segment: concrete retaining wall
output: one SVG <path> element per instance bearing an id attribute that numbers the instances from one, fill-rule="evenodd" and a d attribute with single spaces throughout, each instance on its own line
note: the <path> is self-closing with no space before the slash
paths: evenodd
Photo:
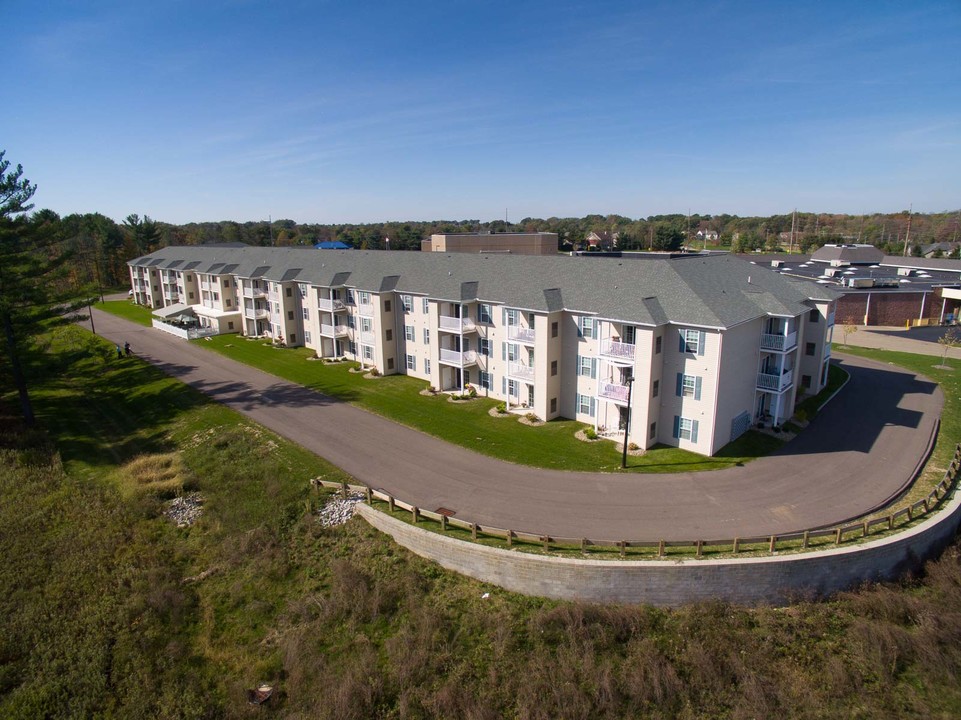
<path id="1" fill-rule="evenodd" d="M 768 604 L 784 605 L 799 599 L 814 599 L 859 586 L 864 582 L 894 579 L 920 566 L 923 561 L 936 556 L 953 540 L 961 523 L 961 493 L 955 493 L 943 509 L 912 529 L 885 538 L 852 546 L 790 555 L 721 560 L 698 560 L 624 561 L 557 558 L 495 548 L 459 540 L 413 526 L 363 504 L 355 509 L 374 527 L 392 536 L 400 545 L 455 572 L 526 595 L 606 603 L 642 603 L 663 606 L 675 606 L 700 600 L 719 599 L 746 605 Z"/>

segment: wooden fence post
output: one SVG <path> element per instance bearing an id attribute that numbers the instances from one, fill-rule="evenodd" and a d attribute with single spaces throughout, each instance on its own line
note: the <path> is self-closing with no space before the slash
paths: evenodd
<path id="1" fill-rule="evenodd" d="M 665 543 L 664 539 L 659 541 L 658 552 L 658 556 L 660 557 L 664 557 L 665 553 Z"/>
<path id="2" fill-rule="evenodd" d="M 839 526 L 836 530 L 835 537 L 835 542 L 837 546 L 841 543 L 842 535 L 842 530 Z"/>
<path id="3" fill-rule="evenodd" d="M 733 542 L 733 554 L 737 554 L 739 552 L 740 538 L 736 537 Z"/>
<path id="4" fill-rule="evenodd" d="M 549 537 L 550 536 L 546 535 L 542 537 L 544 549 L 545 551 L 549 551 Z"/>
<path id="5" fill-rule="evenodd" d="M 471 527 L 472 533 L 472 538 L 473 540 L 477 540 L 477 524 L 473 522 Z"/>
<path id="6" fill-rule="evenodd" d="M 619 542 L 620 550 L 620 554 L 622 558 L 626 557 L 626 548 L 627 542 L 623 540 Z"/>
<path id="7" fill-rule="evenodd" d="M 696 542 L 696 557 L 701 559 L 702 555 L 703 545 L 703 541 L 699 539 Z"/>
<path id="8" fill-rule="evenodd" d="M 803 542 L 802 547 L 806 550 L 809 546 L 809 531 L 805 529 L 803 537 Z"/>
<path id="9" fill-rule="evenodd" d="M 893 513 L 888 515 L 888 529 L 889 530 L 893 529 L 894 525 L 894 514 Z"/>
<path id="10" fill-rule="evenodd" d="M 582 537 L 581 542 L 581 552 L 586 554 L 587 550 L 587 539 Z"/>
<path id="11" fill-rule="evenodd" d="M 388 496 L 388 500 L 389 510 L 392 514 L 395 510 L 395 500 L 393 496 Z"/>
<path id="12" fill-rule="evenodd" d="M 769 542 L 769 553 L 774 553 L 776 545 L 777 535 L 771 535 Z"/>
<path id="13" fill-rule="evenodd" d="M 372 505 L 372 492 L 370 487 L 366 487 L 365 490 L 366 502 L 368 505 Z"/>
<path id="14" fill-rule="evenodd" d="M 412 512 L 412 516 L 413 522 L 415 525 L 418 521 L 419 511 L 417 507 L 413 505 L 411 512 Z"/>
<path id="15" fill-rule="evenodd" d="M 866 519 L 863 523 L 862 532 L 862 537 L 866 537 L 868 534 L 868 527 L 869 523 Z"/>
<path id="16" fill-rule="evenodd" d="M 441 515 L 441 525 L 442 531 L 447 531 L 447 516 L 442 514 Z"/>
<path id="17" fill-rule="evenodd" d="M 506 538 L 508 547 L 512 547 L 512 543 L 513 537 L 514 534 L 512 530 L 508 529 L 507 532 L 507 536 Z"/>

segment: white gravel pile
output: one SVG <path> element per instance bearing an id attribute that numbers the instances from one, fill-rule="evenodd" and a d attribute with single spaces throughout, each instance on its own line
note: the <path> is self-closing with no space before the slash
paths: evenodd
<path id="1" fill-rule="evenodd" d="M 191 525 L 199 518 L 203 511 L 203 496 L 198 492 L 192 492 L 176 498 L 168 503 L 164 515 L 176 523 L 178 527 L 186 527 Z"/>
<path id="2" fill-rule="evenodd" d="M 359 494 L 352 494 L 345 499 L 342 497 L 333 498 L 325 504 L 325 506 L 318 511 L 318 518 L 321 525 L 325 527 L 332 527 L 346 523 L 353 515 L 355 505 L 364 501 L 364 496 Z"/>

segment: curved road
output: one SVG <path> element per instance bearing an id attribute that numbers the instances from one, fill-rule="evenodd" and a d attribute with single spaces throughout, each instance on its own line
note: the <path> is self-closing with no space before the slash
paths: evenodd
<path id="1" fill-rule="evenodd" d="M 897 367 L 849 356 L 840 359 L 852 379 L 806 431 L 776 453 L 743 466 L 720 471 L 665 475 L 566 473 L 511 464 L 474 453 L 270 375 L 160 332 L 94 309 L 97 330 L 116 344 L 130 341 L 137 355 L 173 376 L 334 463 L 360 481 L 425 509 L 448 508 L 463 520 L 540 534 L 614 540 L 669 540 L 716 539 L 780 534 L 844 521 L 878 505 L 900 491 L 923 454 L 944 400 L 938 385 Z"/>

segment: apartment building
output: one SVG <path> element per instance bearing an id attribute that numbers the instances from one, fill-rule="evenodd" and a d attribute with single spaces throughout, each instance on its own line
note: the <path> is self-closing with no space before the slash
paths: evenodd
<path id="1" fill-rule="evenodd" d="M 574 418 L 605 432 L 622 432 L 629 418 L 629 441 L 643 448 L 666 443 L 711 456 L 756 423 L 779 425 L 791 417 L 798 397 L 819 391 L 826 382 L 837 293 L 814 283 L 765 272 L 731 255 L 623 261 L 615 258 L 542 257 L 474 254 L 248 248 L 168 247 L 130 262 L 135 299 L 157 308 L 168 300 L 161 290 L 143 289 L 172 277 L 178 291 L 168 298 L 183 301 L 192 277 L 199 278 L 199 307 L 190 305 L 224 332 L 269 336 L 289 346 L 306 346 L 322 357 L 348 357 L 387 374 L 401 373 L 417 377 L 439 390 L 460 391 L 470 383 L 479 393 L 545 419 Z"/>

